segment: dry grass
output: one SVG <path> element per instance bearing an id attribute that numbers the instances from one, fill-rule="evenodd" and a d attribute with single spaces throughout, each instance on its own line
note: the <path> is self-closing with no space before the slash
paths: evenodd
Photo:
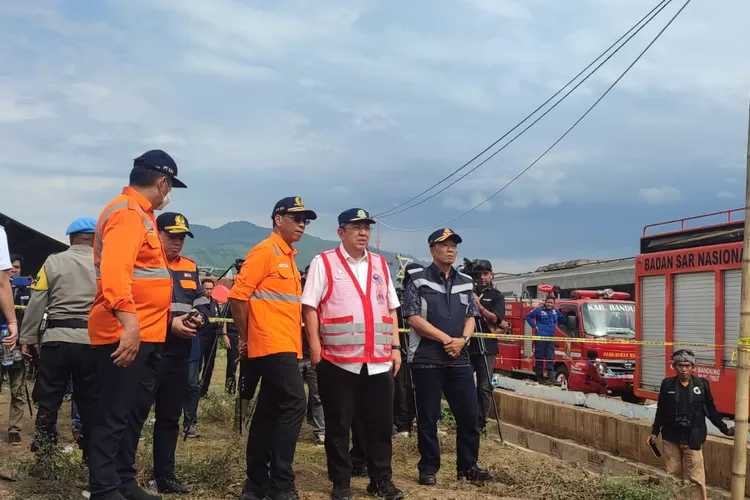
<path id="1" fill-rule="evenodd" d="M 441 438 L 443 460 L 437 487 L 427 488 L 416 484 L 418 456 L 415 437 L 395 439 L 393 455 L 394 480 L 407 494 L 407 498 L 424 500 L 537 499 L 551 500 L 575 498 L 579 500 L 665 500 L 675 498 L 672 483 L 651 484 L 635 478 L 603 478 L 587 472 L 578 465 L 565 462 L 510 446 L 495 443 L 492 435 L 482 441 L 480 463 L 496 472 L 497 481 L 482 488 L 455 481 L 455 436 L 449 433 Z M 201 438 L 179 441 L 177 453 L 177 475 L 194 487 L 194 494 L 179 498 L 214 500 L 239 498 L 244 476 L 246 435 L 238 436 L 232 429 L 234 402 L 223 394 L 225 358 L 221 350 L 215 367 L 211 398 L 200 402 L 199 414 Z M 0 498 L 32 500 L 40 499 L 81 499 L 80 493 L 86 484 L 87 475 L 78 453 L 66 454 L 57 449 L 48 451 L 37 464 L 26 448 L 31 434 L 31 420 L 25 426 L 25 446 L 10 449 L 4 439 L 0 447 L 0 476 L 12 477 L 14 481 L 0 481 Z M 295 468 L 298 489 L 304 500 L 328 500 L 330 491 L 323 448 L 314 445 L 311 429 L 304 427 L 298 444 Z M 144 486 L 151 480 L 151 428 L 148 422 L 144 429 L 145 439 L 140 443 L 138 458 L 139 479 Z M 69 440 L 69 405 L 65 404 L 61 416 L 62 441 Z M 355 478 L 353 484 L 356 495 L 365 499 L 367 479 Z M 0 396 L 0 418 L 7 419 L 7 391 Z"/>

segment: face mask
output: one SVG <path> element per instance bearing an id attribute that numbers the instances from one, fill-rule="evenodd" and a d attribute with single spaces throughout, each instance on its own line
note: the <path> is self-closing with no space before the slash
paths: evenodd
<path id="1" fill-rule="evenodd" d="M 170 196 L 171 192 L 168 190 L 166 195 L 164 195 L 161 203 L 156 207 L 154 207 L 155 210 L 162 211 L 169 204 L 171 200 Z M 161 195 L 161 190 L 160 193 Z"/>

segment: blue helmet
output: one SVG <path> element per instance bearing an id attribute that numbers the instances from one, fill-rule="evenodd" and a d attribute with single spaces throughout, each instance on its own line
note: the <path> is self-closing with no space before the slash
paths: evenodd
<path id="1" fill-rule="evenodd" d="M 89 217 L 79 217 L 74 220 L 68 227 L 66 231 L 66 235 L 70 235 L 76 233 L 95 233 L 96 225 L 96 219 Z"/>

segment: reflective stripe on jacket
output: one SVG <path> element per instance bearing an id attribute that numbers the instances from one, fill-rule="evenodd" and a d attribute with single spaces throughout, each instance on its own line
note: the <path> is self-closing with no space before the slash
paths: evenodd
<path id="1" fill-rule="evenodd" d="M 171 319 L 187 314 L 193 309 L 198 310 L 207 323 L 211 313 L 209 300 L 205 295 L 199 279 L 197 264 L 192 260 L 183 256 L 179 256 L 168 265 L 172 274 L 173 284 L 173 295 L 171 307 L 171 317 L 168 327 L 163 355 L 172 355 L 190 359 L 192 350 L 192 343 L 197 341 L 197 336 L 193 339 L 185 339 L 177 336 L 171 332 Z"/>
<path id="2" fill-rule="evenodd" d="M 302 359 L 302 343 L 301 328 L 302 324 L 301 303 L 302 286 L 301 279 L 294 260 L 297 251 L 289 245 L 276 233 L 272 232 L 269 238 L 261 242 L 250 250 L 235 280 L 229 296 L 233 300 L 249 301 L 247 333 L 248 358 L 252 358 L 285 352 L 297 352 L 298 359 Z"/>
<path id="3" fill-rule="evenodd" d="M 96 277 L 97 291 L 89 317 L 89 334 L 92 345 L 104 345 L 118 342 L 122 332 L 122 326 L 113 313 L 114 310 L 136 313 L 139 322 L 141 342 L 164 342 L 172 297 L 172 280 L 159 237 L 152 207 L 145 197 L 130 187 L 126 188 L 105 207 L 98 219 L 94 247 L 94 262 Z"/>
<path id="4" fill-rule="evenodd" d="M 322 357 L 333 362 L 369 363 L 390 361 L 394 327 L 388 306 L 389 275 L 385 261 L 382 256 L 368 252 L 367 290 L 362 290 L 339 248 L 321 253 L 327 277 L 327 290 L 319 305 L 320 331 L 322 346 Z"/>

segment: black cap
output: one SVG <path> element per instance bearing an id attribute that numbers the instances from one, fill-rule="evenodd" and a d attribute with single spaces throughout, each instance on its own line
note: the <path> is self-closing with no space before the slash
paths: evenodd
<path id="1" fill-rule="evenodd" d="M 428 238 L 428 242 L 429 246 L 451 239 L 457 244 L 462 243 L 462 238 L 452 230 L 449 228 L 443 228 L 432 233 Z"/>
<path id="2" fill-rule="evenodd" d="M 370 217 L 369 213 L 365 210 L 360 208 L 351 208 L 341 213 L 338 217 L 338 223 L 340 226 L 347 223 L 356 222 L 367 222 L 371 224 L 375 223 L 374 219 Z"/>
<path id="3" fill-rule="evenodd" d="M 178 168 L 172 157 L 162 150 L 151 150 L 146 152 L 138 158 L 134 159 L 133 168 L 145 168 L 154 170 L 167 176 L 172 180 L 173 187 L 178 188 L 186 188 L 187 186 L 177 178 Z"/>
<path id="4" fill-rule="evenodd" d="M 316 220 L 317 216 L 315 212 L 306 208 L 303 201 L 300 197 L 286 197 L 277 202 L 272 213 L 272 218 L 276 215 L 283 215 L 289 213 L 295 214 L 298 213 L 303 213 L 308 220 Z"/>
<path id="5" fill-rule="evenodd" d="M 190 232 L 188 220 L 181 214 L 173 212 L 165 212 L 161 214 L 156 218 L 158 230 L 171 234 L 185 234 L 191 238 L 193 238 L 193 234 Z"/>
<path id="6" fill-rule="evenodd" d="M 476 259 L 474 265 L 475 269 L 480 270 L 492 271 L 492 265 L 490 261 L 483 259 Z"/>

